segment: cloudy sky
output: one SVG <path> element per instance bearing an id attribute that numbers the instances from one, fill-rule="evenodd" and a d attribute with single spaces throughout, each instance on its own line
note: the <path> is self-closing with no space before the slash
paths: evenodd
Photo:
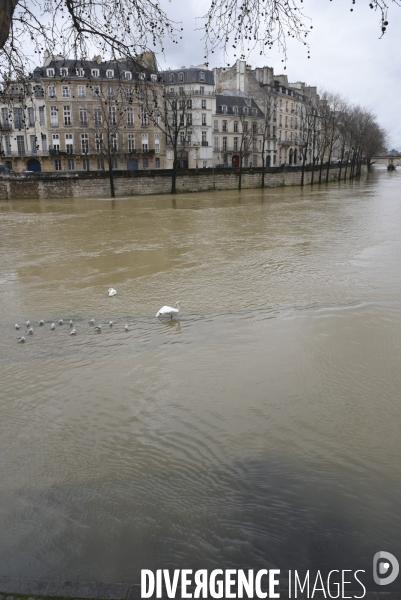
<path id="1" fill-rule="evenodd" d="M 369 9 L 369 0 L 341 0 L 303 0 L 304 13 L 312 18 L 313 30 L 309 37 L 311 59 L 307 58 L 305 47 L 295 42 L 289 46 L 286 74 L 291 82 L 304 81 L 309 85 L 315 85 L 319 88 L 340 93 L 351 102 L 369 108 L 377 115 L 379 123 L 389 131 L 391 148 L 401 149 L 401 71 L 400 67 L 401 55 L 397 44 L 401 34 L 401 8 L 393 4 L 388 13 L 389 26 L 386 34 L 380 39 L 380 15 Z M 202 63 L 204 54 L 201 31 L 195 31 L 202 23 L 195 18 L 206 12 L 209 2 L 204 0 L 170 0 L 169 12 L 175 19 L 183 22 L 184 29 L 183 38 L 178 45 L 166 43 L 165 58 L 158 53 L 158 60 L 161 68 L 177 68 Z M 283 72 L 282 56 L 274 53 L 262 58 L 255 50 L 246 61 L 253 67 L 267 65 L 273 67 L 276 73 Z M 223 54 L 216 52 L 210 59 L 210 67 L 225 65 Z M 232 64 L 235 59 L 232 55 L 228 57 Z"/>

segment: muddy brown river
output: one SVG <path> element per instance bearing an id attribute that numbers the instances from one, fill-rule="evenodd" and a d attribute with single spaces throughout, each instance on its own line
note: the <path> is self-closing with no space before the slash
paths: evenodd
<path id="1" fill-rule="evenodd" d="M 77 199 L 0 202 L 0 575 L 59 579 L 139 582 L 141 568 L 365 569 L 370 574 L 373 554 L 383 549 L 401 558 L 401 171 L 378 170 L 360 181 L 301 188 L 253 190 L 117 199 Z M 178 319 L 160 321 L 154 317 L 160 306 L 182 302 Z M 31 320 L 33 335 L 26 335 L 25 321 Z M 92 318 L 103 327 L 99 334 L 89 322 Z M 109 286 L 118 290 L 116 297 L 107 297 Z M 70 336 L 70 318 L 78 334 Z M 21 333 L 27 338 L 23 345 L 16 342 Z"/>

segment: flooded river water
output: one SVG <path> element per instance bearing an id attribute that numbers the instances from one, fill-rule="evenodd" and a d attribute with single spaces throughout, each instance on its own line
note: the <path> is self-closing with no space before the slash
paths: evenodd
<path id="1" fill-rule="evenodd" d="M 116 199 L 77 199 L 0 202 L 0 532 L 0 575 L 80 580 L 139 581 L 140 568 L 273 568 L 370 569 L 374 552 L 386 550 L 401 558 L 401 194 L 401 173 L 379 170 L 361 181 L 323 186 Z M 161 306 L 181 301 L 179 319 L 160 321 L 154 317 Z M 20 345 L 13 323 L 33 322 L 34 334 Z M 91 318 L 103 326 L 100 334 L 88 323 Z M 106 295 L 110 285 L 118 290 L 114 298 Z M 78 333 L 70 337 L 69 319 Z"/>

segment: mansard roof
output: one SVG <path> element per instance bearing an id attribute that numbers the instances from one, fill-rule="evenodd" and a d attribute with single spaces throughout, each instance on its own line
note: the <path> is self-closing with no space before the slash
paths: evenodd
<path id="1" fill-rule="evenodd" d="M 112 61 L 82 60 L 67 59 L 60 57 L 56 57 L 44 66 L 36 67 L 33 74 L 35 79 L 39 78 L 53 80 L 59 77 L 66 77 L 61 75 L 61 69 L 68 68 L 68 79 L 83 79 L 76 72 L 77 69 L 84 69 L 84 78 L 90 78 L 92 70 L 97 69 L 99 72 L 99 79 L 121 79 L 124 72 L 131 72 L 133 80 L 138 79 L 139 73 L 143 73 L 146 80 L 150 79 L 150 75 L 157 75 L 157 70 L 150 69 L 143 66 L 137 62 L 124 60 Z M 114 76 L 110 78 L 106 77 L 106 72 L 110 70 L 114 70 Z M 55 76 L 50 76 L 46 73 L 48 69 L 55 69 Z"/>
<path id="2" fill-rule="evenodd" d="M 161 74 L 163 78 L 163 83 L 168 84 L 192 84 L 196 83 L 210 85 L 214 85 L 214 71 L 201 67 L 193 67 L 162 71 Z M 184 76 L 182 78 L 178 77 L 180 73 Z M 201 73 L 203 73 L 203 77 L 202 79 Z M 183 81 L 179 80 L 183 78 Z"/>
<path id="3" fill-rule="evenodd" d="M 237 108 L 238 112 L 242 112 L 242 108 L 245 107 L 253 109 L 254 115 L 250 114 L 249 116 L 264 117 L 264 113 L 260 109 L 252 97 L 240 91 L 235 91 L 227 90 L 216 95 L 216 114 L 228 114 L 230 115 L 235 114 L 235 108 Z M 226 111 L 223 110 L 223 106 L 227 107 Z"/>

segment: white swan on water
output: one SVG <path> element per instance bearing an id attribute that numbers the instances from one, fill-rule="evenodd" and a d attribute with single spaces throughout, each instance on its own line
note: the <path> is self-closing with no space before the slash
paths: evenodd
<path id="1" fill-rule="evenodd" d="M 156 317 L 170 316 L 172 320 L 173 315 L 179 313 L 180 309 L 180 302 L 176 302 L 176 308 L 171 307 L 167 306 L 163 306 L 156 314 Z"/>
<path id="2" fill-rule="evenodd" d="M 117 292 L 114 288 L 109 288 L 108 291 L 108 295 L 110 296 L 114 296 L 118 293 Z"/>

